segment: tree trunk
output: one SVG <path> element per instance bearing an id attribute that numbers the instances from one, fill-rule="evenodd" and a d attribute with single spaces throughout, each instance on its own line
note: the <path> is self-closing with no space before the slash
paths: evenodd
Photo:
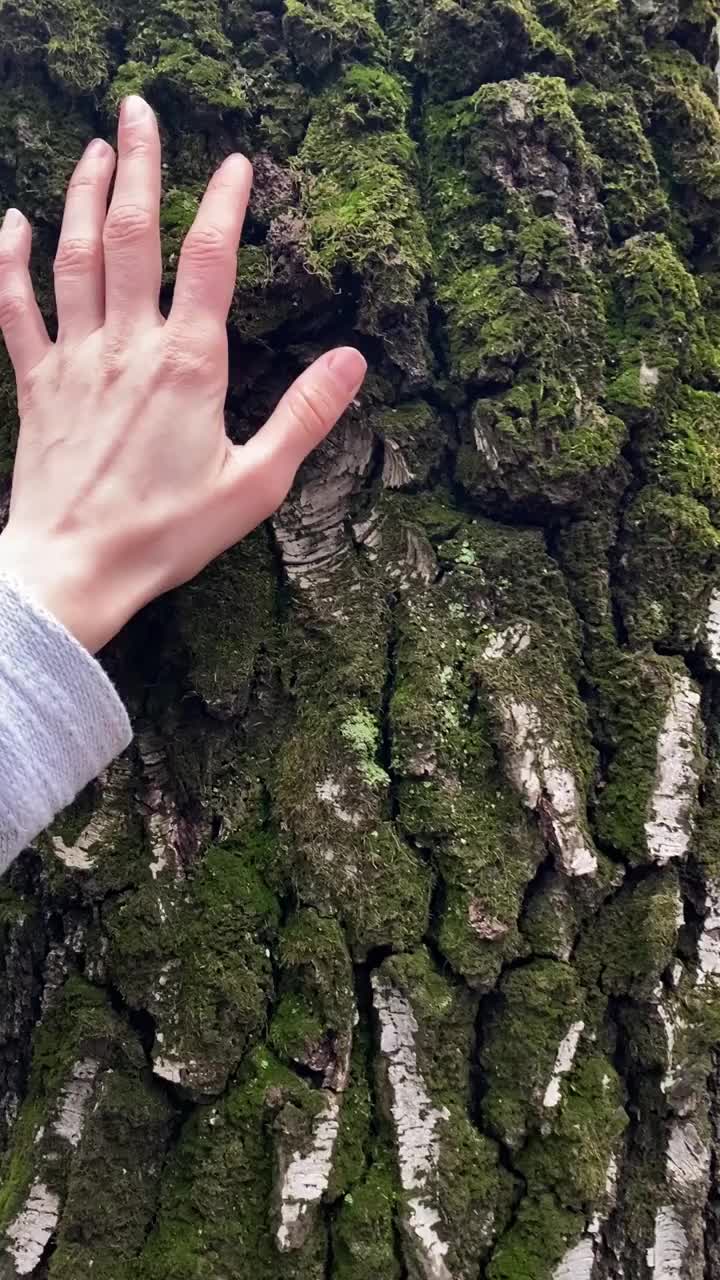
<path id="1" fill-rule="evenodd" d="M 233 148 L 254 157 L 256 180 L 231 319 L 230 432 L 246 440 L 296 372 L 329 344 L 357 341 L 371 363 L 365 388 L 272 523 L 130 624 L 107 658 L 135 722 L 135 744 L 18 862 L 0 885 L 1 1280 L 689 1280 L 720 1278 L 720 400 L 720 143 L 715 5 L 698 0 L 377 0 L 180 0 L 0 0 L 0 198 L 26 210 L 36 226 L 35 272 L 42 304 L 51 315 L 51 263 L 66 181 L 84 141 L 111 130 L 120 96 L 141 90 L 158 110 L 165 142 L 165 289 L 208 173 Z M 8 362 L 0 370 L 0 475 L 8 490 L 16 411 Z"/>

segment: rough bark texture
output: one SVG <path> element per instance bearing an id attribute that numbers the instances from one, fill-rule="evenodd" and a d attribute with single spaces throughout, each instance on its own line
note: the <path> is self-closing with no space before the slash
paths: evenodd
<path id="1" fill-rule="evenodd" d="M 329 343 L 357 340 L 371 361 L 365 390 L 271 524 L 132 624 L 109 657 L 136 723 L 136 744 L 19 862 L 0 888 L 0 1079 L 5 1160 L 0 1191 L 1 1279 L 88 1280 L 716 1280 L 720 1275 L 720 752 L 720 128 L 715 5 L 705 0 L 377 0 L 43 0 L 0 0 L 0 193 L 34 218 L 40 295 L 49 312 L 51 264 L 66 178 L 84 140 L 111 128 L 119 97 L 139 88 L 158 109 L 165 138 L 164 238 L 169 291 L 178 247 L 210 168 L 238 145 L 255 157 L 256 184 L 231 321 L 230 431 L 240 441 L 256 427 L 294 373 Z M 13 379 L 2 364 L 0 470 L 6 490 L 14 422 Z"/>

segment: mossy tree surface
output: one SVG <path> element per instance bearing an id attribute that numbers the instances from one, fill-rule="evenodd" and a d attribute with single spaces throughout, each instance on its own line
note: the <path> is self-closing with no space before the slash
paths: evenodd
<path id="1" fill-rule="evenodd" d="M 98 131 L 111 137 L 119 98 L 142 90 L 157 110 L 164 138 L 164 301 L 169 303 L 179 247 L 210 169 L 237 147 L 254 157 L 256 179 L 230 320 L 229 431 L 241 442 L 261 423 L 292 376 L 331 343 L 357 342 L 370 361 L 365 388 L 270 524 L 133 622 L 106 655 L 137 729 L 133 747 L 24 854 L 0 886 L 0 1280 L 402 1280 L 703 1280 L 720 1274 L 720 730 L 720 128 L 715 7 L 706 0 L 170 0 L 0 0 L 0 203 L 21 205 L 36 224 L 34 263 L 40 301 L 52 323 L 51 266 L 66 182 L 82 144 Z M 0 510 L 7 495 L 16 425 L 12 376 L 0 356 Z"/>

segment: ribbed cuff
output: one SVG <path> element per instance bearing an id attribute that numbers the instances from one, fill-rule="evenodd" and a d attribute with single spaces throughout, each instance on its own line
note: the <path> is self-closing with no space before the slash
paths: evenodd
<path id="1" fill-rule="evenodd" d="M 14 578 L 0 574 L 0 872 L 79 792 L 128 746 L 133 734 L 128 715 L 112 683 L 97 660 Z"/>

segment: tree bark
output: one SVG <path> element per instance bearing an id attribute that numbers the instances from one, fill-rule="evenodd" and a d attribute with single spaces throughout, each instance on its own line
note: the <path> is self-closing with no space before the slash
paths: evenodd
<path id="1" fill-rule="evenodd" d="M 283 1280 L 716 1280 L 720 1275 L 720 731 L 720 270 L 720 128 L 715 7 L 707 0 L 377 0 L 63 0 L 0 0 L 0 196 L 33 218 L 38 292 L 51 319 L 51 264 L 66 182 L 82 144 L 97 131 L 110 136 L 120 96 L 141 90 L 158 111 L 166 147 L 163 228 L 168 299 L 179 245 L 210 169 L 232 148 L 251 154 L 257 174 L 230 325 L 229 432 L 241 442 L 259 425 L 292 376 L 329 344 L 358 342 L 371 371 L 357 403 L 306 467 L 277 517 L 188 586 L 148 608 L 112 646 L 107 663 L 134 715 L 135 745 L 18 862 L 0 885 L 1 1280 Z M 0 370 L 0 476 L 8 489 L 16 414 L 8 362 Z"/>

